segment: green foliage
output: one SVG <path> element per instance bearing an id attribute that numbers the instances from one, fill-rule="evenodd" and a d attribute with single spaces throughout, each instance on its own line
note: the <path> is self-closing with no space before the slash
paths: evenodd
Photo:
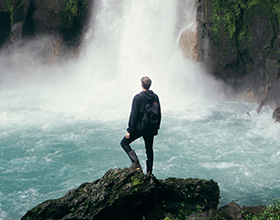
<path id="1" fill-rule="evenodd" d="M 11 0 L 6 0 L 6 2 L 7 8 L 10 13 L 10 20 L 12 26 L 13 23 L 13 16 L 14 6 L 11 2 Z"/>
<path id="2" fill-rule="evenodd" d="M 144 181 L 141 179 L 137 178 L 133 176 L 131 177 L 132 185 L 132 186 L 136 186 L 143 183 Z"/>
<path id="3" fill-rule="evenodd" d="M 211 28 L 211 32 L 213 33 L 213 37 L 216 42 L 221 42 L 222 39 L 231 42 L 236 42 L 237 46 L 239 41 L 247 37 L 248 39 L 248 30 L 252 21 L 248 20 L 250 16 L 247 15 L 251 13 L 256 13 L 256 11 L 252 8 L 258 5 L 260 9 L 257 13 L 264 13 L 263 16 L 271 16 L 276 15 L 278 19 L 278 24 L 280 24 L 280 0 L 246 0 L 248 1 L 240 0 L 213 0 L 213 5 L 212 16 L 213 24 Z"/>
<path id="4" fill-rule="evenodd" d="M 259 4 L 259 0 L 251 0 L 250 2 L 249 0 L 248 7 L 249 8 L 250 8 L 255 5 Z"/>
<path id="5" fill-rule="evenodd" d="M 272 6 L 272 10 L 277 16 L 279 28 L 280 28 L 280 1 L 278 0 L 270 0 L 272 1 L 271 8 Z"/>
<path id="6" fill-rule="evenodd" d="M 78 14 L 78 1 L 80 0 L 65 0 L 66 7 L 65 11 L 66 10 L 70 16 L 77 16 Z"/>
<path id="7" fill-rule="evenodd" d="M 200 206 L 202 205 L 197 205 L 194 210 L 188 210 L 184 202 L 183 201 L 180 205 L 176 218 L 176 219 L 183 220 L 188 219 L 187 217 L 192 214 L 197 214 L 195 215 L 200 216 L 202 214 L 205 207 Z"/>
<path id="8" fill-rule="evenodd" d="M 278 202 L 275 198 L 272 205 L 267 205 L 262 213 L 256 214 L 248 213 L 250 214 L 242 213 L 242 220 L 280 220 L 280 200 L 278 200 Z M 196 217 L 192 218 L 194 219 L 204 219 L 206 218 L 201 215 L 203 212 L 203 208 L 198 205 L 195 211 L 191 212 L 186 211 L 184 208 L 185 207 L 184 203 L 181 203 L 180 208 L 176 217 L 175 218 L 169 217 L 167 217 L 163 220 L 181 220 L 190 219 L 188 216 L 192 214 L 196 214 Z M 209 219 L 221 220 L 225 220 L 227 219 L 223 217 L 222 213 L 218 211 L 218 212 L 211 210 L 207 213 L 212 217 L 209 217 Z"/>
<path id="9" fill-rule="evenodd" d="M 248 220 L 279 220 L 280 218 L 280 199 L 278 202 L 275 198 L 274 201 L 273 205 L 269 205 L 265 207 L 264 212 L 259 214 L 254 215 L 250 213 L 243 216 L 243 219 Z"/>
<path id="10" fill-rule="evenodd" d="M 212 15 L 213 21 L 212 31 L 214 35 L 214 39 L 219 42 L 221 38 L 231 41 L 235 38 L 236 30 L 237 30 L 236 23 L 241 14 L 243 4 L 241 4 L 241 0 L 234 1 L 232 0 L 225 1 L 223 0 L 213 0 L 213 11 Z"/>
<path id="11" fill-rule="evenodd" d="M 88 0 L 64 0 L 65 6 L 65 12 L 68 19 L 68 27 L 72 26 L 73 22 L 74 22 L 75 18 L 79 18 L 81 16 L 81 12 L 85 10 L 88 6 Z"/>

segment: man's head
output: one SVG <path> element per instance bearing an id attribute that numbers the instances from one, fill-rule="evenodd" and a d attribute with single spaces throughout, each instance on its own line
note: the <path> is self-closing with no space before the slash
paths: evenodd
<path id="1" fill-rule="evenodd" d="M 141 78 L 142 87 L 147 90 L 149 90 L 150 87 L 152 82 L 150 78 L 146 76 Z"/>

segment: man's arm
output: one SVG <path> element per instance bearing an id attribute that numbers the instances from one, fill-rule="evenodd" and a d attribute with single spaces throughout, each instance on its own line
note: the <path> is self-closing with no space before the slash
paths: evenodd
<path id="1" fill-rule="evenodd" d="M 139 116 L 139 107 L 138 96 L 136 95 L 133 100 L 132 104 L 131 111 L 130 115 L 129 120 L 127 131 L 127 132 L 131 134 L 131 133 L 135 132 L 138 122 Z M 127 134 L 126 135 L 127 137 Z"/>
<path id="2" fill-rule="evenodd" d="M 160 97 L 156 96 L 157 97 L 157 101 L 159 105 L 159 116 L 158 129 L 160 129 L 161 117 L 161 107 L 160 103 L 159 98 Z"/>

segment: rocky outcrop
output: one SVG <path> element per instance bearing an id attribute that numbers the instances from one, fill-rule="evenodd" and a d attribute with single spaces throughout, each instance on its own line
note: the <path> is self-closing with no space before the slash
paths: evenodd
<path id="1" fill-rule="evenodd" d="M 79 44 L 81 34 L 88 14 L 89 2 L 88 0 L 43 0 L 0 0 L 0 49 L 2 45 L 8 46 L 18 42 L 26 38 L 43 35 L 53 35 L 59 41 L 64 41 L 67 45 L 76 46 Z"/>
<path id="2" fill-rule="evenodd" d="M 204 211 L 217 208 L 219 201 L 219 189 L 217 183 L 212 180 L 209 181 L 197 179 L 185 179 L 169 178 L 165 180 L 159 180 L 154 177 L 147 177 L 140 171 L 131 171 L 127 169 L 114 169 L 108 171 L 102 178 L 91 183 L 85 183 L 76 189 L 71 190 L 64 196 L 58 199 L 46 201 L 27 212 L 23 219 L 118 219 L 163 219 L 167 217 L 185 219 L 186 216 L 198 209 Z"/>
<path id="3" fill-rule="evenodd" d="M 222 79 L 236 91 L 243 94 L 245 99 L 255 101 L 261 96 L 267 85 L 272 86 L 267 100 L 273 101 L 275 106 L 280 105 L 280 42 L 280 13 L 279 15 L 280 1 L 264 1 L 260 0 L 250 1 L 243 1 L 239 0 L 235 1 L 211 0 L 198 0 L 197 17 L 198 24 L 200 60 L 206 65 L 209 72 L 217 77 Z"/>

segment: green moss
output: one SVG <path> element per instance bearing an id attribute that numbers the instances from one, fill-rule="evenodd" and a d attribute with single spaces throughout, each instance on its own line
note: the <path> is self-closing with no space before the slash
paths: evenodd
<path id="1" fill-rule="evenodd" d="M 249 0 L 248 7 L 249 8 L 250 8 L 255 5 L 259 4 L 259 0 L 251 0 L 250 2 Z"/>
<path id="2" fill-rule="evenodd" d="M 10 13 L 10 17 L 11 25 L 13 24 L 13 18 L 14 6 L 11 2 L 11 0 L 6 0 L 6 4 L 7 8 Z"/>
<path id="3" fill-rule="evenodd" d="M 81 12 L 88 8 L 88 0 L 64 0 L 65 6 L 65 13 L 68 19 L 68 27 L 72 26 L 72 25 L 76 18 L 82 17 L 81 16 Z"/>
<path id="4" fill-rule="evenodd" d="M 248 3 L 243 3 L 243 1 L 241 0 L 230 0 L 226 1 L 222 0 L 213 0 L 213 11 L 212 15 L 213 19 L 213 28 L 212 26 L 215 41 L 220 42 L 221 39 L 225 39 L 229 42 L 235 42 L 237 37 L 241 38 L 245 37 L 247 30 L 243 28 L 244 29 L 240 32 L 240 31 L 242 28 L 244 24 L 244 12 L 248 7 Z M 257 0 L 251 0 L 254 1 L 259 1 Z M 239 36 L 240 33 L 242 34 Z"/>
<path id="5" fill-rule="evenodd" d="M 252 25 L 259 19 L 266 17 L 268 18 L 268 24 L 272 34 L 273 33 L 276 25 L 280 30 L 280 0 L 229 0 L 212 0 L 212 19 L 210 27 L 210 35 L 217 45 L 217 51 L 219 58 L 218 64 L 220 69 L 224 68 L 224 64 L 227 60 L 232 58 L 233 54 L 236 54 L 236 57 L 240 57 L 245 50 L 249 54 L 256 43 L 254 42 L 256 38 L 252 34 Z M 268 53 L 275 53 L 273 48 L 278 48 L 273 45 L 269 38 L 262 49 Z"/>
<path id="6" fill-rule="evenodd" d="M 271 16 L 276 15 L 278 19 L 278 25 L 280 22 L 280 0 L 250 0 L 246 1 L 240 0 L 226 0 L 228 1 L 220 0 L 213 0 L 213 7 L 212 14 L 213 24 L 211 28 L 211 32 L 213 33 L 213 37 L 216 42 L 220 42 L 222 38 L 225 39 L 229 42 L 233 42 L 237 39 L 238 41 L 247 36 L 249 27 L 252 22 L 249 18 L 255 16 L 255 13 L 259 13 L 265 16 Z M 256 11 L 252 8 L 259 5 L 260 10 Z M 253 16 L 249 15 L 254 12 Z"/>
<path id="7" fill-rule="evenodd" d="M 132 186 L 136 186 L 142 184 L 144 181 L 141 179 L 137 178 L 133 176 L 132 175 L 131 180 Z"/>

